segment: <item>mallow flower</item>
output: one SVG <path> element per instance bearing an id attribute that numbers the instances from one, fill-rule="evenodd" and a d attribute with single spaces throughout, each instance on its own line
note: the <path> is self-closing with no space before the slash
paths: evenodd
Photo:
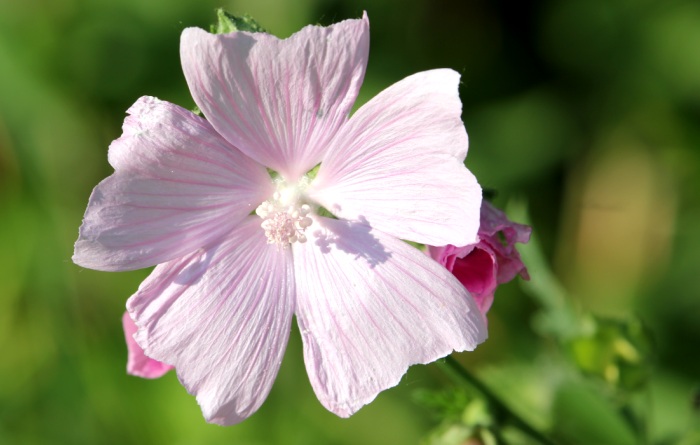
<path id="1" fill-rule="evenodd" d="M 456 278 L 464 285 L 476 302 L 484 317 L 494 301 L 494 294 L 498 285 L 508 282 L 518 275 L 527 280 L 529 276 L 514 243 L 527 243 L 530 239 L 531 227 L 510 221 L 503 212 L 484 200 L 481 205 L 480 226 L 478 232 L 478 239 L 476 243 L 461 247 L 457 247 L 453 245 L 441 246 L 427 246 L 429 255 L 453 273 Z"/>
<path id="2" fill-rule="evenodd" d="M 263 33 L 234 32 L 217 36 L 193 27 L 182 31 L 181 60 L 188 87 L 205 119 L 173 104 L 143 96 L 128 111 L 121 136 L 110 145 L 108 158 L 115 172 L 95 187 L 88 204 L 73 257 L 79 266 L 106 271 L 122 271 L 157 266 L 126 304 L 129 315 L 139 330 L 132 336 L 147 358 L 175 367 L 179 380 L 197 399 L 208 422 L 233 425 L 254 413 L 268 395 L 282 360 L 293 316 L 299 325 L 308 377 L 321 404 L 339 416 L 349 416 L 400 380 L 409 365 L 431 362 L 454 351 L 472 350 L 486 338 L 486 329 L 475 301 L 450 272 L 405 241 L 435 245 L 466 245 L 476 242 L 482 190 L 463 163 L 469 141 L 460 117 L 459 74 L 446 68 L 423 72 L 401 79 L 349 116 L 364 76 L 369 50 L 369 23 L 365 13 L 362 19 L 345 21 L 329 27 L 308 26 L 285 40 Z"/>

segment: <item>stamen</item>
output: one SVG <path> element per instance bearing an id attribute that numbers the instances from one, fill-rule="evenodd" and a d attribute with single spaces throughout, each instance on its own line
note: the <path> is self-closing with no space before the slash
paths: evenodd
<path id="1" fill-rule="evenodd" d="M 308 216 L 313 208 L 307 204 L 302 204 L 302 196 L 308 182 L 303 180 L 298 185 L 290 186 L 280 180 L 277 184 L 277 189 L 271 199 L 259 204 L 255 213 L 263 219 L 261 226 L 265 232 L 269 244 L 277 244 L 285 248 L 294 242 L 305 243 L 307 238 L 304 232 L 314 221 Z"/>

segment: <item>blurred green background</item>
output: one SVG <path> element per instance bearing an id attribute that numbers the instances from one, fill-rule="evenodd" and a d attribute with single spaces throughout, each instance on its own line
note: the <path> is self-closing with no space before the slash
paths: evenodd
<path id="1" fill-rule="evenodd" d="M 340 419 L 325 411 L 314 397 L 304 370 L 298 333 L 294 332 L 275 387 L 260 411 L 241 425 L 226 428 L 205 424 L 196 403 L 171 374 L 152 382 L 125 375 L 126 354 L 120 320 L 126 301 L 149 271 L 105 273 L 82 269 L 71 263 L 72 246 L 92 187 L 111 172 L 106 156 L 108 143 L 119 136 L 126 109 L 141 95 L 152 95 L 189 108 L 193 106 L 179 64 L 179 33 L 187 26 L 206 27 L 215 20 L 214 8 L 222 7 L 235 14 L 249 13 L 271 32 L 284 38 L 309 23 L 328 24 L 368 12 L 371 24 L 370 61 L 360 103 L 411 72 L 446 66 L 461 72 L 464 118 L 470 137 L 468 164 L 485 187 L 497 190 L 495 202 L 504 207 L 515 198 L 526 206 L 548 262 L 577 306 L 601 315 L 625 319 L 636 313 L 653 332 L 653 374 L 644 401 L 650 419 L 649 434 L 655 443 L 674 443 L 697 423 L 698 413 L 691 410 L 692 391 L 700 385 L 700 5 L 697 0 L 560 0 L 519 2 L 475 0 L 229 0 L 0 0 L 0 397 L 0 444 L 416 444 L 441 422 L 433 411 L 414 400 L 419 388 L 449 388 L 451 384 L 435 366 L 413 367 L 398 387 L 385 392 L 351 419 Z M 513 283 L 499 289 L 490 317 L 490 339 L 475 352 L 458 358 L 535 424 L 552 431 L 563 443 L 635 443 L 620 426 L 596 383 L 582 383 L 556 342 L 536 328 L 539 303 Z M 543 265 L 530 265 L 533 279 L 542 276 Z"/>

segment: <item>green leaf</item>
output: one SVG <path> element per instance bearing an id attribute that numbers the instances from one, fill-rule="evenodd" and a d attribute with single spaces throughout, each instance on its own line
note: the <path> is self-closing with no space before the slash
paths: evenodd
<path id="1" fill-rule="evenodd" d="M 266 32 L 264 28 L 251 17 L 245 14 L 241 17 L 233 15 L 227 12 L 222 8 L 216 9 L 217 17 L 217 24 L 210 26 L 210 32 L 216 34 L 224 34 L 239 31 L 245 31 L 254 33 L 259 32 Z"/>

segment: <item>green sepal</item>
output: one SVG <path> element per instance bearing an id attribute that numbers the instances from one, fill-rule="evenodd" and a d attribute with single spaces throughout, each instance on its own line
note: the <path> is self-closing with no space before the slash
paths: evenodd
<path id="1" fill-rule="evenodd" d="M 321 164 L 320 163 L 307 172 L 305 176 L 307 176 L 310 180 L 314 180 L 315 179 L 320 168 Z"/>
<path id="2" fill-rule="evenodd" d="M 319 206 L 316 210 L 316 215 L 332 219 L 338 219 L 334 214 L 325 208 L 321 206 Z"/>
<path id="3" fill-rule="evenodd" d="M 254 33 L 259 32 L 266 32 L 264 28 L 251 17 L 245 14 L 241 17 L 233 15 L 227 12 L 222 8 L 216 9 L 217 19 L 217 23 L 210 26 L 210 32 L 214 34 L 224 34 L 239 31 L 245 31 Z"/>
<path id="4" fill-rule="evenodd" d="M 426 245 L 424 244 L 419 243 L 407 240 L 403 240 L 403 241 L 421 251 L 425 251 L 426 249 Z"/>
<path id="5" fill-rule="evenodd" d="M 278 177 L 279 177 L 279 173 L 278 173 L 274 170 L 267 167 L 266 168 L 266 169 L 270 177 L 273 181 Z"/>

